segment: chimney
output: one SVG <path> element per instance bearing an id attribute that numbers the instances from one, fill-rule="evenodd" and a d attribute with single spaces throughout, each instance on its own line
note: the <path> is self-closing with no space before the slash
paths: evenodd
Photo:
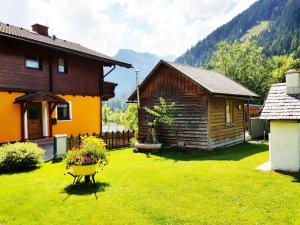
<path id="1" fill-rule="evenodd" d="M 300 69 L 294 69 L 287 71 L 286 76 L 286 90 L 287 94 L 294 95 L 300 94 Z"/>
<path id="2" fill-rule="evenodd" d="M 48 27 L 37 23 L 35 24 L 33 24 L 32 27 L 32 31 L 33 31 L 41 35 L 48 36 Z"/>

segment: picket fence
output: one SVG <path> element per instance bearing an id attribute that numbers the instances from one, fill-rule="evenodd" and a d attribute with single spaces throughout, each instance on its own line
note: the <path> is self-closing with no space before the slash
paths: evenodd
<path id="1" fill-rule="evenodd" d="M 76 136 L 71 135 L 71 136 L 67 138 L 67 149 L 78 148 L 81 144 L 81 137 L 84 136 L 95 136 L 104 140 L 104 141 L 107 145 L 107 149 L 126 147 L 130 146 L 130 139 L 134 137 L 135 135 L 135 131 L 133 130 L 131 131 L 130 130 L 121 132 L 120 131 L 114 132 L 104 132 L 100 134 L 92 133 L 94 134 L 80 134 Z"/>

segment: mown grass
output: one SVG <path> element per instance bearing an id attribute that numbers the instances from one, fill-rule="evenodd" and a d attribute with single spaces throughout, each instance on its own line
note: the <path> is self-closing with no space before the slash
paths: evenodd
<path id="1" fill-rule="evenodd" d="M 249 143 L 211 153 L 193 153 L 166 151 L 161 154 L 154 154 L 133 153 L 131 149 L 123 149 L 110 152 L 110 164 L 96 177 L 97 185 L 93 187 L 82 184 L 75 188 L 71 188 L 72 177 L 64 174 L 64 162 L 44 163 L 41 168 L 33 171 L 12 174 L 0 175 L 0 224 L 45 225 L 66 224 L 139 224 L 240 224 L 300 224 L 300 185 L 298 177 L 271 172 L 265 173 L 254 169 L 268 160 L 268 146 L 264 144 Z"/>

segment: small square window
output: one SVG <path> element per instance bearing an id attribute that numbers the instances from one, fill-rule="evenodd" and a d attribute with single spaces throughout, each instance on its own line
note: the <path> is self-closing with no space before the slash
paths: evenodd
<path id="1" fill-rule="evenodd" d="M 42 69 L 42 61 L 40 55 L 36 53 L 31 53 L 33 54 L 29 54 L 26 56 L 25 65 L 27 68 L 36 69 Z"/>
<path id="2" fill-rule="evenodd" d="M 63 58 L 59 58 L 58 61 L 58 72 L 63 73 L 67 73 L 67 67 L 66 60 Z"/>
<path id="3" fill-rule="evenodd" d="M 225 112 L 226 110 L 225 120 L 226 124 L 232 124 L 233 122 L 233 104 L 232 100 L 226 100 L 226 105 Z"/>
<path id="4" fill-rule="evenodd" d="M 64 103 L 59 103 L 57 106 L 57 120 L 71 120 L 70 104 L 66 102 Z"/>

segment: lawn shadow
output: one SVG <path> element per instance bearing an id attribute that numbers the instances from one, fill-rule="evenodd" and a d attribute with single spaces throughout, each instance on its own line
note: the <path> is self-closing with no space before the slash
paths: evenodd
<path id="1" fill-rule="evenodd" d="M 62 192 L 68 194 L 68 197 L 63 200 L 64 201 L 68 199 L 71 195 L 89 195 L 94 194 L 96 199 L 98 200 L 98 198 L 97 193 L 102 192 L 103 192 L 107 189 L 106 188 L 110 186 L 110 184 L 106 182 L 97 182 L 94 184 L 89 183 L 89 185 L 83 182 L 76 185 L 73 185 L 71 184 L 65 187 Z"/>
<path id="2" fill-rule="evenodd" d="M 36 165 L 38 166 L 33 166 L 28 168 L 22 169 L 24 168 L 18 168 L 7 170 L 5 170 L 1 171 L 0 169 L 0 175 L 11 175 L 25 173 L 31 172 L 37 170 L 41 168 L 41 165 Z"/>
<path id="3" fill-rule="evenodd" d="M 175 149 L 163 149 L 159 152 L 154 152 L 150 154 L 166 159 L 170 159 L 176 161 L 190 161 L 213 160 L 221 160 L 234 161 L 238 161 L 256 154 L 261 152 L 268 151 L 269 147 L 266 143 L 251 142 L 247 142 L 235 146 L 218 149 L 211 151 L 207 152 L 203 151 L 190 151 Z"/>
<path id="4" fill-rule="evenodd" d="M 293 178 L 292 182 L 296 183 L 300 183 L 300 172 L 293 172 L 283 171 L 275 170 L 275 172 L 280 174 L 283 175 L 288 176 Z"/>
<path id="5" fill-rule="evenodd" d="M 109 152 L 117 151 L 124 150 L 132 147 L 118 147 L 120 148 L 115 148 L 107 149 L 108 153 Z"/>
<path id="6" fill-rule="evenodd" d="M 63 158 L 55 158 L 51 160 L 52 165 L 53 164 L 60 163 L 63 161 Z"/>

